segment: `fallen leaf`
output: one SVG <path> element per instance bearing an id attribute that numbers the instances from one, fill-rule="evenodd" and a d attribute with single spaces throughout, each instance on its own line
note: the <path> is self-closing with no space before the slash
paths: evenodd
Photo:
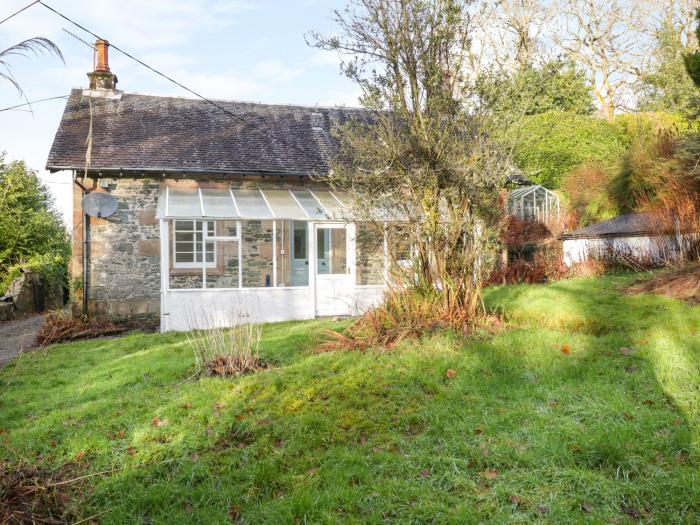
<path id="1" fill-rule="evenodd" d="M 425 469 L 421 471 L 420 476 L 424 478 L 426 478 L 430 476 L 430 471 L 427 469 Z"/>
<path id="2" fill-rule="evenodd" d="M 123 439 L 125 436 L 125 431 L 123 430 L 121 430 L 113 434 L 113 439 Z"/>
<path id="3" fill-rule="evenodd" d="M 540 505 L 542 506 L 540 506 L 537 507 L 537 511 L 542 514 L 550 513 L 548 512 L 550 511 L 549 507 Z"/>
<path id="4" fill-rule="evenodd" d="M 452 369 L 448 369 L 446 373 L 447 378 L 450 379 L 454 378 L 456 375 L 456 371 Z"/>
<path id="5" fill-rule="evenodd" d="M 183 410 L 184 409 L 192 409 L 193 407 L 192 403 L 189 402 L 182 405 Z"/>
<path id="6" fill-rule="evenodd" d="M 587 513 L 591 513 L 593 512 L 593 508 L 592 504 L 587 502 L 583 502 L 581 505 L 581 510 L 582 510 Z"/>
<path id="7" fill-rule="evenodd" d="M 647 399 L 643 401 L 643 405 L 644 404 L 649 406 L 654 405 L 654 401 L 649 399 Z"/>
<path id="8" fill-rule="evenodd" d="M 127 454 L 131 456 L 133 456 L 135 455 L 137 451 L 135 447 L 131 446 L 127 448 Z"/>
<path id="9" fill-rule="evenodd" d="M 626 412 L 623 412 L 623 416 L 625 420 L 630 421 L 634 420 L 634 416 Z"/>
<path id="10" fill-rule="evenodd" d="M 498 474 L 497 470 L 495 469 L 488 469 L 481 473 L 481 474 L 484 478 L 489 479 L 493 479 L 497 478 Z"/>
<path id="11" fill-rule="evenodd" d="M 627 507 L 623 505 L 620 508 L 620 512 L 628 515 L 633 518 L 638 520 L 647 516 L 648 516 L 648 512 L 643 509 L 636 509 L 631 507 Z"/>
<path id="12" fill-rule="evenodd" d="M 476 435 L 480 435 L 484 432 L 482 428 L 478 427 L 477 426 L 474 430 L 474 432 Z"/>
<path id="13" fill-rule="evenodd" d="M 219 410 L 225 408 L 226 405 L 223 403 L 219 403 L 221 402 L 214 404 L 215 409 Z"/>
<path id="14" fill-rule="evenodd" d="M 234 504 L 229 508 L 229 512 L 228 513 L 229 517 L 232 522 L 236 522 L 239 520 L 240 516 L 240 512 L 241 508 L 240 505 Z"/>
<path id="15" fill-rule="evenodd" d="M 570 355 L 570 349 L 568 344 L 564 344 L 561 348 L 561 353 L 565 355 Z"/>
<path id="16" fill-rule="evenodd" d="M 84 458 L 85 454 L 85 452 L 84 451 L 80 451 L 76 453 L 75 458 L 76 461 L 80 461 Z"/>
<path id="17" fill-rule="evenodd" d="M 522 502 L 521 498 L 515 495 L 512 495 L 509 497 L 509 501 L 513 504 L 517 506 L 521 504 Z"/>
<path id="18" fill-rule="evenodd" d="M 622 347 L 620 348 L 620 352 L 623 356 L 627 356 L 635 352 L 636 350 L 632 348 L 626 347 Z"/>
<path id="19" fill-rule="evenodd" d="M 155 416 L 151 421 L 152 426 L 156 427 L 160 427 L 164 426 L 168 423 L 166 419 L 161 420 L 158 416 Z"/>
<path id="20" fill-rule="evenodd" d="M 57 444 L 57 441 L 55 440 L 51 440 L 50 443 L 49 442 L 51 448 L 56 448 Z"/>

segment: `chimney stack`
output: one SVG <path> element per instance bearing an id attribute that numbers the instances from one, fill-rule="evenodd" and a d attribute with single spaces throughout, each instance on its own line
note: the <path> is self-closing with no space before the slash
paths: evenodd
<path id="1" fill-rule="evenodd" d="M 94 71 L 88 74 L 91 90 L 101 90 L 116 91 L 117 77 L 110 71 L 108 54 L 109 42 L 100 38 L 95 43 L 94 50 L 95 55 L 94 60 Z"/>

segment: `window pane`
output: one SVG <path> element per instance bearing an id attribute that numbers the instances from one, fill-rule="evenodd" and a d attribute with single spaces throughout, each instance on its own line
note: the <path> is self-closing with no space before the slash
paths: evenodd
<path id="1" fill-rule="evenodd" d="M 207 267 L 207 275 L 206 280 L 207 284 L 207 288 L 239 288 L 239 241 L 223 240 L 225 241 L 215 241 L 216 247 L 216 264 L 214 268 Z"/>
<path id="2" fill-rule="evenodd" d="M 201 188 L 202 198 L 204 205 L 204 211 L 206 216 L 215 217 L 238 217 L 230 193 L 228 189 Z"/>
<path id="3" fill-rule="evenodd" d="M 276 218 L 289 219 L 305 219 L 306 216 L 291 194 L 288 190 L 262 190 L 268 202 L 274 213 Z"/>
<path id="4" fill-rule="evenodd" d="M 167 211 L 168 215 L 172 217 L 197 217 L 201 216 L 201 205 L 197 188 L 174 188 L 170 187 L 168 191 L 169 197 Z"/>
<path id="5" fill-rule="evenodd" d="M 261 219 L 272 218 L 270 211 L 259 190 L 243 189 L 234 189 L 233 191 L 240 213 L 243 218 Z"/>
<path id="6" fill-rule="evenodd" d="M 194 221 L 175 221 L 175 227 L 176 231 L 193 231 Z"/>
<path id="7" fill-rule="evenodd" d="M 308 286 L 309 265 L 307 245 L 308 235 L 308 225 L 306 221 L 277 221 L 277 286 Z"/>
<path id="8" fill-rule="evenodd" d="M 202 265 L 195 263 L 193 221 L 169 221 L 169 228 L 171 239 L 171 247 L 169 271 L 169 287 L 172 289 L 190 289 L 202 287 Z M 181 229 L 187 230 L 189 231 L 181 231 Z"/>
<path id="9" fill-rule="evenodd" d="M 326 219 L 330 217 L 326 214 L 318 201 L 306 190 L 294 191 L 292 192 L 311 219 Z"/>
<path id="10" fill-rule="evenodd" d="M 356 285 L 375 285 L 384 284 L 384 235 L 382 230 L 376 226 L 365 222 L 356 224 Z"/>
<path id="11" fill-rule="evenodd" d="M 273 268 L 273 262 L 272 221 L 249 220 L 242 222 L 242 247 L 243 257 L 242 261 L 243 281 L 243 287 L 267 287 L 272 286 Z"/>
<path id="12" fill-rule="evenodd" d="M 319 275 L 330 274 L 347 274 L 346 233 L 346 228 L 319 228 L 316 235 L 317 247 L 317 272 Z"/>

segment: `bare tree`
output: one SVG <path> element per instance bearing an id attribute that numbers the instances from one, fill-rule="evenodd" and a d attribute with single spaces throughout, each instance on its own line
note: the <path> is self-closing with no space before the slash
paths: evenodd
<path id="1" fill-rule="evenodd" d="M 560 20 L 564 29 L 555 35 L 558 46 L 574 61 L 586 69 L 594 95 L 604 115 L 608 118 L 612 118 L 616 110 L 632 106 L 630 87 L 640 72 L 641 59 L 645 56 L 646 45 L 641 5 L 634 1 L 616 0 L 564 0 L 560 7 Z"/>
<path id="2" fill-rule="evenodd" d="M 49 39 L 42 37 L 35 37 L 23 41 L 0 52 L 0 78 L 6 80 L 19 92 L 20 96 L 26 98 L 21 86 L 12 73 L 12 67 L 11 60 L 16 57 L 21 56 L 25 57 L 29 55 L 52 54 L 58 57 L 61 61 L 65 63 L 64 58 L 59 48 Z"/>
<path id="3" fill-rule="evenodd" d="M 496 0 L 495 5 L 495 32 L 493 50 L 496 55 L 502 55 L 498 63 L 503 64 L 514 61 L 517 66 L 522 69 L 534 64 L 538 55 L 543 51 L 541 39 L 546 25 L 552 14 L 551 4 L 546 5 L 542 0 Z"/>

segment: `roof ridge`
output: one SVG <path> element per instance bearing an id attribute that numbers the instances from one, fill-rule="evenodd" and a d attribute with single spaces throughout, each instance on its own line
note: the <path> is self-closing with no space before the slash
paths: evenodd
<path id="1" fill-rule="evenodd" d="M 358 106 L 349 106 L 339 105 L 333 106 L 313 104 L 277 103 L 231 99 L 209 98 L 204 99 L 192 96 L 162 95 L 146 93 L 121 91 L 122 97 L 144 97 L 162 99 L 169 99 L 193 101 L 203 103 L 208 103 L 207 101 L 222 103 L 243 104 L 257 106 L 273 107 L 282 108 L 332 110 L 345 110 L 367 112 L 372 110 Z M 81 93 L 85 90 L 81 88 L 72 88 L 72 93 Z"/>

